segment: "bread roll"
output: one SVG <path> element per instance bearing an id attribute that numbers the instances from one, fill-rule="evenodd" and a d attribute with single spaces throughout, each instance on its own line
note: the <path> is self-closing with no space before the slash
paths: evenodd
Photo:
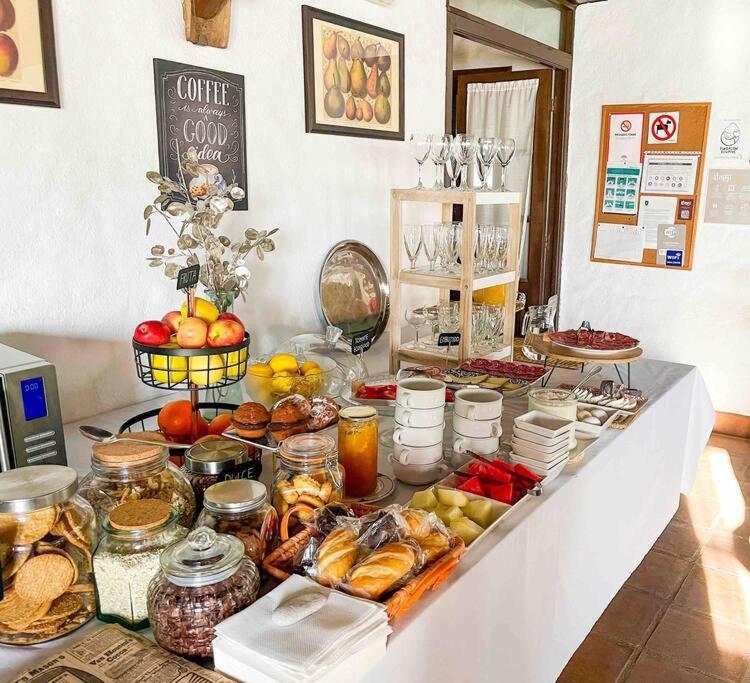
<path id="1" fill-rule="evenodd" d="M 330 533 L 318 549 L 316 579 L 321 584 L 329 587 L 339 583 L 346 575 L 357 559 L 359 549 L 356 543 L 357 535 L 353 528 L 345 526 L 337 529 Z"/>
<path id="2" fill-rule="evenodd" d="M 405 576 L 413 567 L 416 561 L 416 553 L 414 548 L 406 543 L 393 543 L 384 546 L 373 553 L 350 571 L 347 581 L 349 590 L 356 595 L 362 595 L 375 601 Z"/>
<path id="3" fill-rule="evenodd" d="M 432 531 L 432 522 L 430 518 L 430 513 L 426 511 L 417 509 L 408 508 L 403 510 L 402 516 L 408 527 L 410 535 L 418 542 L 427 537 Z"/>
<path id="4" fill-rule="evenodd" d="M 419 540 L 419 544 L 424 553 L 424 557 L 425 565 L 440 557 L 448 551 L 450 544 L 448 537 L 439 531 L 435 530 L 423 539 Z"/>

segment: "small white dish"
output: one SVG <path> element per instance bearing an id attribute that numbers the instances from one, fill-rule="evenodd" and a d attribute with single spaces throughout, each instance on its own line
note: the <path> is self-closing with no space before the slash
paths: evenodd
<path id="1" fill-rule="evenodd" d="M 454 412 L 453 419 L 453 429 L 457 434 L 474 438 L 481 438 L 498 437 L 502 435 L 502 430 L 500 418 L 485 420 L 472 419 L 459 415 Z"/>
<path id="2" fill-rule="evenodd" d="M 547 437 L 541 436 L 535 433 L 521 428 L 517 425 L 514 425 L 513 436 L 520 439 L 542 446 L 558 446 L 563 443 L 566 443 L 569 439 L 569 434 L 565 433 L 558 437 L 551 439 Z"/>
<path id="3" fill-rule="evenodd" d="M 570 445 L 568 440 L 554 450 L 548 452 L 541 450 L 537 450 L 541 447 L 529 443 L 525 444 L 520 442 L 514 438 L 511 441 L 511 447 L 514 453 L 541 463 L 549 463 L 566 454 L 570 451 Z"/>
<path id="4" fill-rule="evenodd" d="M 515 418 L 514 425 L 520 428 L 551 439 L 559 438 L 563 434 L 568 433 L 573 429 L 574 422 L 560 418 L 538 411 L 531 411 Z"/>
<path id="5" fill-rule="evenodd" d="M 558 456 L 553 460 L 549 462 L 542 462 L 535 459 L 526 457 L 518 453 L 513 449 L 510 454 L 511 460 L 532 468 L 539 473 L 544 473 L 556 467 L 561 462 L 569 459 L 569 453 L 566 452 Z"/>

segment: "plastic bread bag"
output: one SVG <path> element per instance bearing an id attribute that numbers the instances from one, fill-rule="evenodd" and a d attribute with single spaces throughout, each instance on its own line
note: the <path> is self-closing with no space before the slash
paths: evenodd
<path id="1" fill-rule="evenodd" d="M 354 521 L 358 519 L 350 506 L 340 502 L 332 502 L 316 510 L 312 516 L 308 519 L 303 521 L 304 525 L 318 535 L 324 537 L 329 534 L 342 523 L 346 521 Z"/>
<path id="2" fill-rule="evenodd" d="M 361 531 L 358 542 L 365 550 L 375 550 L 386 544 L 408 539 L 410 535 L 410 530 L 402 515 L 402 507 L 398 505 L 391 505 L 359 518 Z"/>
<path id="3" fill-rule="evenodd" d="M 326 587 L 337 588 L 341 583 L 351 568 L 358 562 L 363 550 L 357 542 L 360 531 L 359 520 L 339 517 L 339 523 L 320 543 L 315 553 L 314 561 L 307 569 L 307 575 Z"/>
<path id="4" fill-rule="evenodd" d="M 317 551 L 321 543 L 319 538 L 312 536 L 303 547 L 298 550 L 295 554 L 292 561 L 292 569 L 295 574 L 308 575 L 313 569 L 316 563 Z"/>
<path id="5" fill-rule="evenodd" d="M 401 515 L 410 531 L 411 537 L 418 543 L 424 554 L 424 565 L 429 564 L 447 552 L 450 548 L 451 533 L 447 530 L 443 522 L 432 512 L 410 508 L 403 508 Z"/>

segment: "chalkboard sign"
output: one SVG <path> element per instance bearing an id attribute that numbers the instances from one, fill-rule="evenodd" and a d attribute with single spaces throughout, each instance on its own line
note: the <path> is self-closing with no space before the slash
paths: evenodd
<path id="1" fill-rule="evenodd" d="M 195 147 L 201 164 L 215 167 L 210 174 L 219 174 L 227 184 L 235 182 L 247 193 L 247 177 L 245 139 L 244 76 L 154 58 L 154 69 L 160 172 L 176 181 L 179 177 L 179 158 L 191 147 Z M 234 210 L 248 210 L 247 196 L 234 203 Z"/>
<path id="2" fill-rule="evenodd" d="M 352 353 L 357 354 L 363 353 L 369 350 L 372 345 L 372 334 L 370 330 L 353 334 L 351 341 Z"/>
<path id="3" fill-rule="evenodd" d="M 460 343 L 461 335 L 460 333 L 440 333 L 438 337 L 438 347 L 447 347 L 456 346 Z"/>
<path id="4" fill-rule="evenodd" d="M 177 290 L 180 290 L 197 286 L 199 281 L 200 265 L 196 264 L 182 269 L 178 272 L 177 279 Z"/>

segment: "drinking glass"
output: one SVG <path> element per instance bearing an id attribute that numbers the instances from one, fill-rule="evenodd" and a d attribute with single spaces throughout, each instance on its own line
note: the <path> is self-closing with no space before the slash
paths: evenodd
<path id="1" fill-rule="evenodd" d="M 456 189 L 456 184 L 460 174 L 461 167 L 459 162 L 453 153 L 451 153 L 446 162 L 446 169 L 450 182 L 449 189 Z"/>
<path id="2" fill-rule="evenodd" d="M 475 157 L 477 145 L 477 140 L 474 135 L 460 134 L 455 136 L 453 143 L 453 152 L 461 167 L 461 182 L 458 189 L 465 191 L 469 190 L 468 181 L 468 165 Z"/>
<path id="3" fill-rule="evenodd" d="M 486 323 L 486 304 L 473 304 L 472 309 L 472 353 L 478 355 L 482 354 Z"/>
<path id="4" fill-rule="evenodd" d="M 458 269 L 458 259 L 461 253 L 463 224 L 460 222 L 453 222 L 447 225 L 447 237 L 446 241 L 447 245 L 448 267 L 449 272 L 456 272 Z"/>
<path id="5" fill-rule="evenodd" d="M 459 302 L 446 302 L 438 305 L 438 328 L 441 333 L 451 333 L 459 331 L 460 325 Z"/>
<path id="6" fill-rule="evenodd" d="M 423 346 L 419 339 L 419 330 L 427 321 L 426 317 L 424 314 L 423 309 L 414 309 L 410 310 L 407 310 L 405 316 L 407 324 L 415 330 L 415 337 L 414 348 L 417 349 L 422 348 Z"/>
<path id="7" fill-rule="evenodd" d="M 439 330 L 437 321 L 438 319 L 438 315 L 437 306 L 426 306 L 418 309 L 425 318 L 425 322 L 430 326 L 431 334 L 424 346 L 430 346 L 434 347 L 436 345 L 435 336 Z"/>
<path id="8" fill-rule="evenodd" d="M 494 226 L 487 224 L 481 224 L 477 226 L 475 245 L 475 273 L 479 273 L 484 272 L 490 269 L 488 261 L 490 253 L 490 249 L 493 243 Z"/>
<path id="9" fill-rule="evenodd" d="M 436 167 L 436 177 L 433 189 L 438 190 L 445 189 L 444 184 L 445 166 L 451 152 L 452 139 L 452 135 L 431 136 L 430 157 Z"/>
<path id="10" fill-rule="evenodd" d="M 495 231 L 495 238 L 496 242 L 495 246 L 497 266 L 497 270 L 504 270 L 507 266 L 508 238 L 509 226 L 496 226 Z"/>
<path id="11" fill-rule="evenodd" d="M 416 225 L 408 224 L 404 226 L 403 237 L 405 249 L 410 262 L 410 270 L 415 270 L 417 259 L 422 248 L 421 235 L 421 225 Z"/>
<path id="12" fill-rule="evenodd" d="M 500 191 L 506 191 L 506 168 L 513 157 L 516 149 L 516 141 L 512 138 L 502 138 L 498 140 L 497 153 L 497 158 L 501 165 L 501 182 Z"/>
<path id="13" fill-rule="evenodd" d="M 482 184 L 481 185 L 480 191 L 489 191 L 488 182 L 488 176 L 497 151 L 498 141 L 496 137 L 483 137 L 478 139 L 477 144 L 477 154 L 479 173 Z"/>
<path id="14" fill-rule="evenodd" d="M 418 164 L 419 174 L 418 185 L 413 189 L 424 189 L 421 175 L 422 171 L 422 167 L 425 161 L 430 157 L 432 136 L 425 134 L 412 134 L 410 138 L 410 146 L 411 152 Z"/>
<path id="15" fill-rule="evenodd" d="M 440 224 L 426 224 L 421 226 L 421 238 L 422 248 L 429 264 L 429 271 L 435 271 L 435 263 L 438 257 L 438 249 Z"/>

